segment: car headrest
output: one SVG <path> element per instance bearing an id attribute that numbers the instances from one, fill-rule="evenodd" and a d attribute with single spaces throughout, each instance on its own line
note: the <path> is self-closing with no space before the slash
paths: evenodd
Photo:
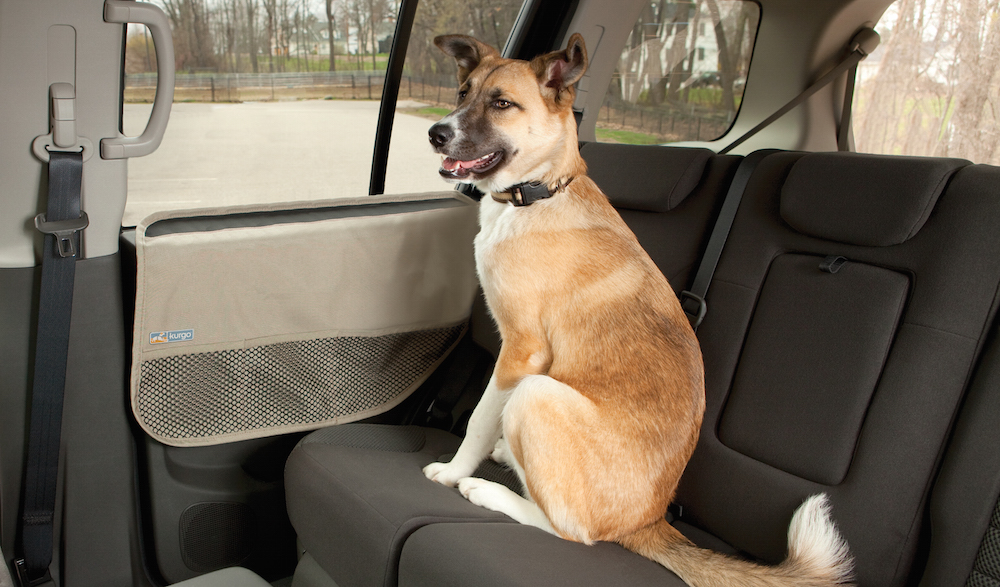
<path id="1" fill-rule="evenodd" d="M 890 246 L 900 244 L 913 237 L 923 226 L 952 175 L 971 162 L 959 159 L 873 155 L 843 152 L 811 153 L 800 158 L 792 167 L 781 191 L 780 214 L 788 224 L 800 233 L 842 243 L 866 246 Z"/>
<path id="2" fill-rule="evenodd" d="M 632 145 L 589 142 L 580 149 L 588 167 L 588 174 L 598 185 L 615 207 L 652 212 L 666 212 L 676 207 L 691 193 L 701 180 L 707 162 L 714 153 L 710 149 L 698 148 L 668 147 L 656 145 Z"/>

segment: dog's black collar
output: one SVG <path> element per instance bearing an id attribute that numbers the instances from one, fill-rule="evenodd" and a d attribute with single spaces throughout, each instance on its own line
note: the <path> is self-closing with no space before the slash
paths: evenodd
<path id="1" fill-rule="evenodd" d="M 502 203 L 510 202 L 516 207 L 528 206 L 540 200 L 546 199 L 565 189 L 574 178 L 570 178 L 564 182 L 559 184 L 551 191 L 545 182 L 526 182 L 514 185 L 506 190 L 492 193 L 492 198 L 496 201 Z"/>

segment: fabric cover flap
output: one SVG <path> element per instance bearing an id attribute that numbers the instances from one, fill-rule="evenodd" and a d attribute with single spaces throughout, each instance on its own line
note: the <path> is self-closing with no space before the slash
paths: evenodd
<path id="1" fill-rule="evenodd" d="M 307 429 L 364 418 L 390 409 L 416 388 L 455 344 L 465 327 L 477 289 L 472 244 L 477 228 L 475 202 L 455 192 L 385 196 L 315 202 L 158 213 L 141 222 L 136 231 L 137 282 L 131 387 L 132 408 L 140 425 L 157 440 L 174 446 L 217 443 Z"/>
<path id="2" fill-rule="evenodd" d="M 632 145 L 591 142 L 582 146 L 581 153 L 588 166 L 588 174 L 601 188 L 615 207 L 652 212 L 666 212 L 676 207 L 691 193 L 701 180 L 708 160 L 715 154 L 710 150 L 701 148 L 668 147 L 656 145 Z"/>
<path id="3" fill-rule="evenodd" d="M 803 234 L 849 244 L 865 246 L 889 246 L 901 244 L 914 236 L 922 228 L 953 173 L 971 162 L 959 159 L 864 155 L 853 153 L 808 153 L 794 164 L 782 188 L 780 210 L 782 218 L 791 226 Z"/>

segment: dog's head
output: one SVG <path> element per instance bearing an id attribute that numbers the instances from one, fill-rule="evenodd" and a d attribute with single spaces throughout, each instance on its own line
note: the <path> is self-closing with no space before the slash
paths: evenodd
<path id="1" fill-rule="evenodd" d="M 583 76 L 588 63 L 582 35 L 574 34 L 569 40 L 566 49 L 539 56 L 529 62 L 502 58 L 495 49 L 468 36 L 452 35 L 437 37 L 434 44 L 457 61 L 459 88 L 456 109 L 429 130 L 430 141 L 435 151 L 445 156 L 439 173 L 449 181 L 471 183 L 483 190 L 496 192 L 525 181 L 558 181 L 573 157 L 578 160 L 576 127 L 572 109 L 575 93 L 573 85 Z"/>

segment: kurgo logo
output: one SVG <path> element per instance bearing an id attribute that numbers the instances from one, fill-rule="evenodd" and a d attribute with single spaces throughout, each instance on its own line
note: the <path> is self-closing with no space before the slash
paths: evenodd
<path id="1" fill-rule="evenodd" d="M 193 339 L 193 329 L 189 329 L 185 330 L 163 331 L 151 332 L 149 336 L 149 344 L 160 344 L 194 340 Z"/>

